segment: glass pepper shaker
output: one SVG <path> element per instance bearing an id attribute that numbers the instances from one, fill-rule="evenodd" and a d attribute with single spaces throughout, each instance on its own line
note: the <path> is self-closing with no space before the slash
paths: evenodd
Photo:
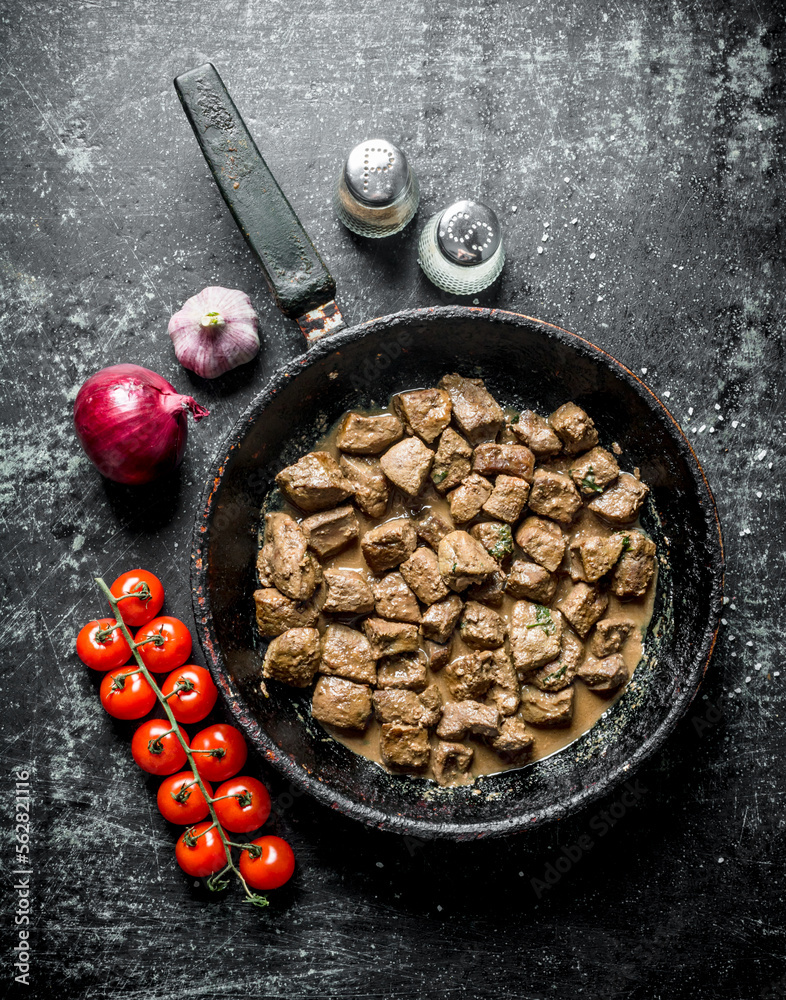
<path id="1" fill-rule="evenodd" d="M 505 255 L 499 222 L 496 215 L 487 205 L 471 200 L 460 200 L 430 218 L 420 236 L 418 248 L 418 262 L 429 280 L 444 291 L 460 295 L 474 294 L 490 286 L 502 271 Z"/>
<path id="2" fill-rule="evenodd" d="M 416 175 L 412 171 L 404 154 L 398 147 L 384 139 L 370 139 L 352 148 L 339 176 L 333 198 L 334 209 L 340 221 L 353 232 L 366 237 L 379 238 L 395 234 L 407 225 L 417 210 L 419 199 L 419 187 Z"/>

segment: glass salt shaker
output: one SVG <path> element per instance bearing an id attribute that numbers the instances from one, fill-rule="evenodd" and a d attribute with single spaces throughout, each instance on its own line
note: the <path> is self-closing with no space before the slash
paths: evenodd
<path id="1" fill-rule="evenodd" d="M 414 216 L 419 203 L 419 187 L 416 175 L 411 169 L 404 153 L 393 144 L 383 139 L 369 139 L 353 148 L 340 173 L 334 193 L 333 202 L 335 212 L 344 226 L 361 236 L 379 238 L 395 234 L 404 228 Z"/>
<path id="2" fill-rule="evenodd" d="M 430 218 L 419 239 L 418 262 L 429 280 L 444 291 L 460 295 L 474 294 L 490 286 L 501 272 L 505 261 L 505 255 L 499 222 L 496 215 L 487 205 L 471 200 L 460 200 Z"/>

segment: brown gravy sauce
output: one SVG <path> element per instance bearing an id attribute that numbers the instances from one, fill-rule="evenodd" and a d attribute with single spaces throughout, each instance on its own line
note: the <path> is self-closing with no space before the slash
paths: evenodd
<path id="1" fill-rule="evenodd" d="M 534 739 L 533 752 L 524 762 L 508 763 L 478 737 L 469 735 L 463 740 L 475 750 L 468 774 L 456 774 L 450 778 L 449 785 L 470 784 L 478 777 L 525 766 L 561 750 L 591 728 L 611 705 L 620 697 L 627 684 L 608 695 L 593 692 L 577 677 L 573 683 L 575 689 L 573 721 L 569 727 L 549 728 L 527 725 Z M 657 557 L 656 573 L 644 598 L 623 602 L 610 592 L 606 616 L 622 614 L 634 621 L 636 627 L 620 650 L 631 675 L 642 658 L 646 632 L 653 612 L 657 582 Z M 372 527 L 405 516 L 412 516 L 428 508 L 452 525 L 449 503 L 429 483 L 415 500 L 393 487 L 387 515 L 382 519 L 371 519 L 355 508 L 360 526 L 360 537 Z M 327 725 L 322 726 L 332 736 L 350 749 L 389 770 L 380 755 L 380 723 L 373 718 L 364 732 L 358 733 Z M 568 545 L 588 534 L 607 536 L 615 532 L 584 506 L 568 533 Z M 323 568 L 364 570 L 373 579 L 357 541 L 342 552 L 320 561 Z M 329 452 L 337 461 L 340 453 L 335 443 L 340 420 L 311 449 Z M 330 622 L 341 622 L 358 627 L 364 616 L 321 614 L 317 626 L 322 633 Z M 551 606 L 558 608 L 574 582 L 560 571 L 557 592 Z M 535 465 L 561 471 L 567 470 L 572 460 L 563 456 L 550 460 L 538 460 Z M 433 672 L 428 669 L 428 683 L 437 683 L 444 701 L 452 700 L 441 672 Z M 452 640 L 452 658 L 472 652 L 455 629 Z M 509 621 L 515 599 L 505 594 L 501 606 L 493 608 Z M 280 507 L 300 523 L 306 515 L 285 501 Z M 358 412 L 371 414 L 392 413 L 391 408 L 377 408 Z M 429 768 L 416 774 L 434 779 L 433 771 Z M 430 741 L 434 747 L 439 739 L 431 732 Z M 465 530 L 478 520 L 457 526 Z M 638 520 L 628 527 L 641 527 Z"/>

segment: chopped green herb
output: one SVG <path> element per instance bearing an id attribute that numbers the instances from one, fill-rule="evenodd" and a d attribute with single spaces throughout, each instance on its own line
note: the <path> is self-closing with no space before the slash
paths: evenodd
<path id="1" fill-rule="evenodd" d="M 499 540 L 493 544 L 489 550 L 491 555 L 500 560 L 513 553 L 513 542 L 511 529 L 509 525 L 499 525 L 498 532 Z"/>
<path id="2" fill-rule="evenodd" d="M 437 484 L 441 483 L 446 478 L 448 474 L 448 470 L 440 470 L 431 474 L 431 478 L 433 483 Z"/>
<path id="3" fill-rule="evenodd" d="M 514 414 L 510 419 L 510 423 L 512 424 L 516 424 L 519 422 L 520 418 L 520 414 Z"/>
<path id="4" fill-rule="evenodd" d="M 542 627 L 546 635 L 554 635 L 556 630 L 556 625 L 551 615 L 550 609 L 540 605 L 536 605 L 536 621 L 525 626 L 529 629 L 537 627 Z"/>
<path id="5" fill-rule="evenodd" d="M 603 492 L 603 487 L 598 484 L 595 479 L 593 467 L 589 465 L 586 477 L 580 481 L 580 485 L 586 490 L 597 492 Z"/>
<path id="6" fill-rule="evenodd" d="M 625 552 L 630 548 L 631 544 L 630 537 L 629 535 L 624 535 L 622 543 L 622 551 Z"/>
<path id="7" fill-rule="evenodd" d="M 568 665 L 567 662 L 562 665 L 560 669 L 553 672 L 549 674 L 543 679 L 543 683 L 555 680 L 559 680 L 563 678 L 567 670 Z"/>

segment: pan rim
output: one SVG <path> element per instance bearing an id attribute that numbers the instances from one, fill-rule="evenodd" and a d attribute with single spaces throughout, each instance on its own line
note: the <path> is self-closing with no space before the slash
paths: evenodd
<path id="1" fill-rule="evenodd" d="M 682 428 L 658 395 L 618 359 L 584 336 L 526 314 L 496 308 L 452 305 L 415 308 L 374 318 L 318 340 L 305 353 L 280 366 L 234 422 L 208 468 L 207 482 L 201 493 L 195 521 L 191 555 L 192 602 L 198 638 L 213 678 L 225 696 L 230 712 L 255 747 L 287 779 L 323 804 L 378 829 L 430 839 L 470 840 L 510 834 L 538 827 L 577 811 L 604 796 L 662 747 L 696 696 L 712 655 L 720 625 L 725 569 L 723 537 L 714 496 L 702 466 Z M 707 500 L 701 505 L 710 553 L 710 610 L 690 666 L 689 679 L 649 737 L 637 746 L 634 752 L 604 774 L 603 778 L 537 810 L 491 821 L 459 823 L 411 818 L 392 814 L 329 787 L 278 748 L 253 716 L 235 682 L 230 679 L 217 642 L 206 587 L 206 558 L 212 506 L 232 452 L 275 395 L 305 367 L 375 331 L 434 318 L 449 319 L 477 318 L 512 326 L 535 326 L 549 336 L 598 360 L 661 411 L 680 451 L 684 454 L 698 494 Z"/>

